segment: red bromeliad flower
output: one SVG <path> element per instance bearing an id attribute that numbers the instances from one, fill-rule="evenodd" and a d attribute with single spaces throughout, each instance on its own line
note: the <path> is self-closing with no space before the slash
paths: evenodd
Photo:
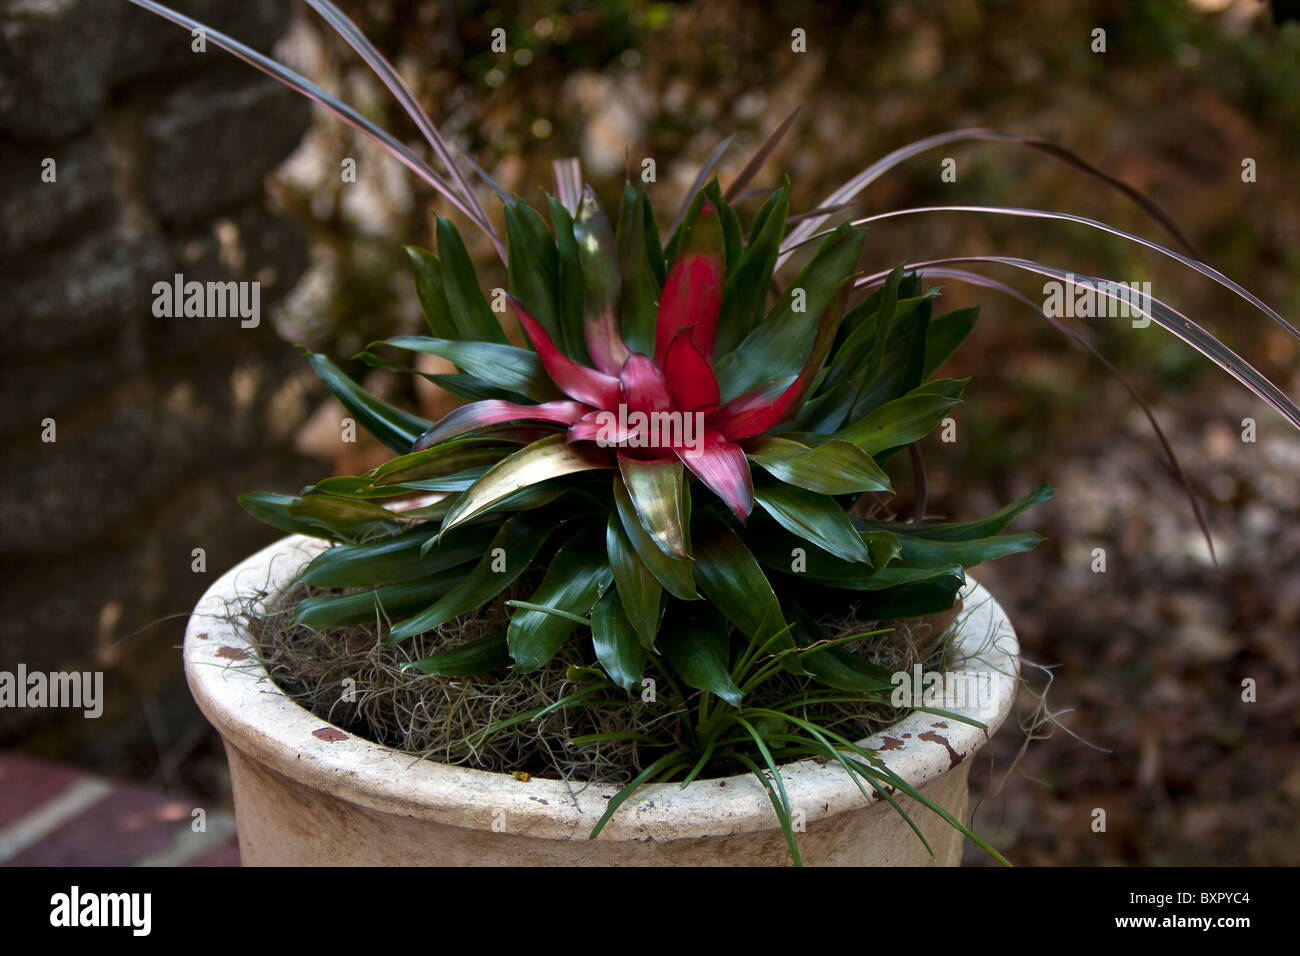
<path id="1" fill-rule="evenodd" d="M 679 459 L 744 522 L 754 504 L 751 470 L 739 442 L 767 431 L 787 419 L 796 410 L 826 352 L 819 341 L 799 375 L 783 390 L 770 382 L 722 404 L 714 367 L 714 339 L 722 303 L 725 274 L 722 232 L 717 211 L 707 201 L 673 261 L 658 307 L 654 357 L 629 351 L 613 323 L 587 339 L 594 363 L 607 371 L 583 365 L 563 353 L 541 326 L 514 296 L 508 298 L 549 377 L 570 399 L 527 405 L 494 399 L 475 402 L 451 412 L 419 439 L 415 451 L 483 426 L 521 420 L 545 421 L 568 425 L 567 442 L 589 442 L 618 449 L 619 455 L 642 460 Z"/>

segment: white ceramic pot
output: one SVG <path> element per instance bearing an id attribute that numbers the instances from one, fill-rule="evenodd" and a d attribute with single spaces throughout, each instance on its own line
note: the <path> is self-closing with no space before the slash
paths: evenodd
<path id="1" fill-rule="evenodd" d="M 323 544 L 304 536 L 290 536 L 268 547 L 226 573 L 208 590 L 189 621 L 184 644 L 185 674 L 198 706 L 224 739 L 232 779 L 242 862 L 255 865 L 788 865 L 790 856 L 773 809 L 757 780 L 747 775 L 696 781 L 683 790 L 676 782 L 645 786 L 620 808 L 595 841 L 587 836 L 617 788 L 494 773 L 414 759 L 335 728 L 285 696 L 247 653 L 249 634 L 226 614 L 246 594 L 282 592 Z M 954 650 L 959 670 L 983 674 L 986 696 L 963 707 L 944 707 L 982 720 L 987 730 L 917 711 L 865 743 L 897 774 L 959 819 L 966 815 L 969 758 L 1004 721 L 1014 700 L 1019 647 L 1007 616 L 983 587 L 968 584 Z M 880 799 L 867 802 L 839 765 L 810 759 L 786 766 L 781 772 L 797 819 L 804 826 L 797 839 L 806 865 L 958 865 L 964 838 L 932 812 L 897 794 L 934 849 L 932 857 L 894 809 Z"/>

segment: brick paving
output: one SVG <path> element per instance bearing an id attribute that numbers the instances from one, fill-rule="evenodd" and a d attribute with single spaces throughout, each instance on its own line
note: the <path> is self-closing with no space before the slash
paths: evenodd
<path id="1" fill-rule="evenodd" d="M 233 818 L 229 813 L 205 810 L 191 801 L 134 784 L 118 783 L 14 752 L 0 752 L 0 866 L 239 866 L 239 854 Z"/>

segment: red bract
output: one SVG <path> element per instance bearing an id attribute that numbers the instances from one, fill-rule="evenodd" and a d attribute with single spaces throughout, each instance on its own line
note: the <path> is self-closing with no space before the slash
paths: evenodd
<path id="1" fill-rule="evenodd" d="M 529 407 L 492 399 L 465 406 L 445 417 L 418 443 L 421 448 L 486 425 L 516 420 L 536 420 L 568 425 L 567 442 L 594 442 L 641 460 L 678 458 L 744 522 L 754 506 L 749 464 L 738 442 L 770 429 L 791 417 L 826 353 L 819 338 L 802 373 L 784 390 L 771 383 L 722 404 L 713 361 L 713 349 L 725 278 L 723 244 L 719 216 L 706 202 L 671 267 L 661 298 L 657 317 L 655 357 L 632 352 L 616 376 L 582 365 L 565 355 L 516 298 L 507 297 L 550 379 L 573 401 L 552 401 Z"/>

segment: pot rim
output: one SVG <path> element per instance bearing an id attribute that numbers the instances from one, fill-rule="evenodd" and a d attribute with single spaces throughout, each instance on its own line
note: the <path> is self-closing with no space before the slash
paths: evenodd
<path id="1" fill-rule="evenodd" d="M 326 547 L 324 541 L 293 534 L 257 552 L 222 575 L 201 598 L 187 624 L 183 652 L 185 675 L 197 704 L 228 745 L 294 781 L 371 810 L 461 827 L 568 840 L 585 839 L 620 786 L 537 778 L 522 782 L 511 775 L 438 763 L 388 749 L 330 725 L 285 695 L 251 656 L 248 630 L 228 613 L 253 595 L 272 596 L 283 592 L 308 560 Z M 976 751 L 1005 720 L 1016 696 L 1019 642 L 1007 616 L 989 592 L 968 576 L 953 651 L 965 671 L 985 675 L 992 692 L 982 717 L 976 704 L 943 708 L 985 722 L 987 730 L 918 710 L 861 743 L 914 788 L 947 772 Z M 598 839 L 657 841 L 727 835 L 773 829 L 780 826 L 765 791 L 751 774 L 695 781 L 684 790 L 677 782 L 643 785 L 610 819 Z M 842 767 L 808 758 L 781 767 L 791 806 L 809 823 L 868 804 Z"/>

